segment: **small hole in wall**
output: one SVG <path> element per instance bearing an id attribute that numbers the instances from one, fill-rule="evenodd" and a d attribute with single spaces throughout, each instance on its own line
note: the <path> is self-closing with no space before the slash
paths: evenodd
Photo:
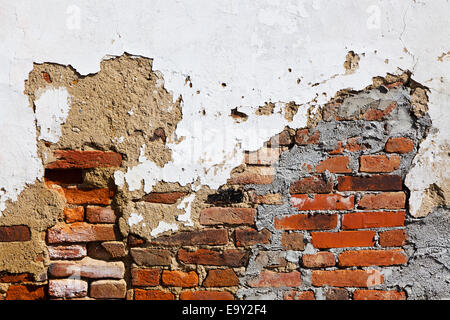
<path id="1" fill-rule="evenodd" d="M 222 87 L 226 87 L 227 86 L 226 83 L 222 83 L 222 85 L 221 83 Z"/>
<path id="2" fill-rule="evenodd" d="M 288 68 L 288 72 L 292 72 L 292 69 L 290 68 Z"/>

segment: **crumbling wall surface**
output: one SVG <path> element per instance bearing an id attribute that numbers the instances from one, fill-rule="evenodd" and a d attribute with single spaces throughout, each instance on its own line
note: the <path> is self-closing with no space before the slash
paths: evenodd
<path id="1" fill-rule="evenodd" d="M 412 219 L 407 223 L 408 239 L 408 243 L 405 247 L 409 257 L 407 265 L 399 269 L 394 271 L 390 277 L 389 284 L 405 288 L 409 299 L 429 299 L 433 300 L 442 299 L 448 300 L 450 295 L 449 248 L 449 229 L 448 227 L 450 215 L 448 208 L 439 208 L 423 219 Z"/>
<path id="2" fill-rule="evenodd" d="M 423 281 L 415 282 L 403 274 L 422 267 L 415 266 L 420 256 L 436 259 L 436 251 L 417 235 L 418 224 L 430 224 L 417 218 L 407 218 L 407 200 L 410 192 L 403 183 L 415 156 L 431 127 L 429 114 L 419 111 L 411 102 L 415 89 L 409 72 L 397 76 L 377 77 L 362 91 L 343 90 L 309 117 L 307 126 L 296 129 L 288 127 L 267 141 L 257 151 L 244 151 L 242 163 L 231 171 L 229 179 L 216 190 L 197 183 L 153 181 L 149 189 L 145 183 L 134 185 L 116 178 L 147 160 L 163 167 L 172 160 L 169 142 L 178 143 L 175 132 L 183 110 L 174 103 L 162 85 L 163 79 L 154 73 L 150 59 L 125 54 L 103 61 L 100 73 L 83 77 L 71 68 L 48 63 L 35 65 L 26 83 L 26 92 L 35 111 L 39 112 L 42 95 L 62 89 L 68 93 L 70 109 L 59 130 L 36 125 L 37 136 L 56 133 L 58 139 L 38 138 L 38 151 L 45 169 L 44 180 L 28 187 L 4 211 L 2 235 L 2 290 L 6 299 L 180 299 L 184 300 L 211 299 L 373 299 L 440 298 L 447 287 L 440 276 L 430 285 Z M 23 258 L 12 258 L 18 252 L 28 252 Z M 412 237 L 407 240 L 408 228 L 412 229 Z M 17 213 L 30 213 L 18 219 Z"/>
<path id="3" fill-rule="evenodd" d="M 7 45 L 1 60 L 0 93 L 0 265 L 0 299 L 307 299 L 448 299 L 448 273 L 449 141 L 449 36 L 435 31 L 448 29 L 447 1 L 420 2 L 362 1 L 291 1 L 287 3 L 195 0 L 187 6 L 175 0 L 155 3 L 114 1 L 107 5 L 100 1 L 29 3 L 0 1 L 2 41 Z M 434 16 L 432 23 L 423 16 Z"/>

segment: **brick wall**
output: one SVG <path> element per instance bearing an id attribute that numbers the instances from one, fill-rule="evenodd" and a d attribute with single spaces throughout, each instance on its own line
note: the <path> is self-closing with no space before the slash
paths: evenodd
<path id="1" fill-rule="evenodd" d="M 115 188 L 93 188 L 84 183 L 85 170 L 96 168 L 119 168 L 122 164 L 122 156 L 116 152 L 69 150 L 53 150 L 54 161 L 46 165 L 45 182 L 47 187 L 59 193 L 66 203 L 61 220 L 46 231 L 45 237 L 51 262 L 48 267 L 48 277 L 38 280 L 26 273 L 0 273 L 0 283 L 7 284 L 0 299 L 47 299 L 222 300 L 263 298 L 293 300 L 335 299 L 406 299 L 405 290 L 384 283 L 390 269 L 408 263 L 408 256 L 403 247 L 407 241 L 406 226 L 408 192 L 403 183 L 419 144 L 426 132 L 426 122 L 414 117 L 407 100 L 400 98 L 404 88 L 400 82 L 390 86 L 369 90 L 367 94 L 378 96 L 369 102 L 357 95 L 339 97 L 323 107 L 321 119 L 313 126 L 297 129 L 287 128 L 255 152 L 246 152 L 243 165 L 231 175 L 227 184 L 207 196 L 195 227 L 147 239 L 121 232 L 118 220 L 122 213 L 115 207 Z M 190 192 L 152 192 L 144 196 L 141 201 L 166 205 L 178 203 Z M 29 229 L 25 226 L 0 226 L 0 241 L 20 242 L 30 240 Z"/>

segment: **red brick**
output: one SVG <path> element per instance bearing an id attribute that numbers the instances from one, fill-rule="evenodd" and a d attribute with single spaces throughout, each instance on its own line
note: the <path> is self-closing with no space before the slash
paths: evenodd
<path id="1" fill-rule="evenodd" d="M 402 192 L 385 192 L 387 193 L 373 194 L 367 194 L 362 197 L 358 203 L 358 207 L 365 209 L 401 209 L 405 208 L 406 199 L 406 195 Z"/>
<path id="2" fill-rule="evenodd" d="M 399 168 L 401 158 L 400 156 L 394 155 L 388 157 L 385 155 L 362 155 L 360 158 L 360 171 L 363 172 L 375 173 L 386 172 L 391 172 Z"/>
<path id="3" fill-rule="evenodd" d="M 284 232 L 281 236 L 281 243 L 283 247 L 284 250 L 296 250 L 296 251 L 300 250 L 300 251 L 304 250 L 305 246 L 304 239 L 304 235 L 300 233 L 291 233 Z"/>
<path id="4" fill-rule="evenodd" d="M 378 285 L 384 283 L 384 275 L 377 270 L 335 270 L 331 271 L 313 270 L 312 273 L 312 285 L 315 286 L 354 287 L 369 287 Z"/>
<path id="5" fill-rule="evenodd" d="M 317 252 L 319 253 L 311 254 L 303 254 L 302 259 L 303 266 L 309 268 L 318 268 L 331 267 L 335 265 L 335 258 L 333 253 L 329 252 Z"/>
<path id="6" fill-rule="evenodd" d="M 344 196 L 336 194 L 315 194 L 310 196 L 305 194 L 295 194 L 291 196 L 291 202 L 295 208 L 301 211 L 312 210 L 350 210 L 354 208 L 354 196 Z"/>
<path id="7" fill-rule="evenodd" d="M 153 290 L 135 289 L 134 292 L 134 300 L 175 300 L 175 296 L 170 292 L 161 290 Z"/>
<path id="8" fill-rule="evenodd" d="M 331 157 L 324 160 L 319 163 L 315 168 L 316 172 L 317 172 L 321 173 L 326 171 L 327 170 L 332 173 L 351 173 L 352 169 L 348 167 L 349 163 L 350 160 L 348 156 L 334 156 L 336 157 Z"/>
<path id="9" fill-rule="evenodd" d="M 250 208 L 216 207 L 210 207 L 202 210 L 200 214 L 200 224 L 205 225 L 216 225 L 225 224 L 238 225 L 242 224 L 249 225 L 253 225 L 255 220 L 256 214 L 256 209 Z"/>
<path id="10" fill-rule="evenodd" d="M 393 227 L 404 226 L 405 215 L 405 211 L 383 211 L 381 212 L 359 212 L 346 214 L 342 215 L 342 229 L 355 229 L 374 228 Z"/>
<path id="11" fill-rule="evenodd" d="M 337 189 L 340 191 L 391 191 L 402 190 L 402 178 L 397 175 L 373 175 L 368 177 L 354 176 L 342 176 L 338 177 L 338 184 Z"/>
<path id="12" fill-rule="evenodd" d="M 1 226 L 0 229 L 0 242 L 22 242 L 31 240 L 31 234 L 30 230 L 28 226 L 21 225 L 18 225 L 14 226 Z"/>
<path id="13" fill-rule="evenodd" d="M 370 247 L 374 245 L 374 241 L 375 231 L 342 231 L 340 232 L 311 232 L 312 239 L 312 243 L 315 248 L 329 248 L 352 247 Z"/>
<path id="14" fill-rule="evenodd" d="M 345 147 L 345 150 L 349 152 L 356 152 L 367 149 L 366 148 L 366 146 L 357 142 L 362 138 L 360 137 L 353 137 L 348 139 L 347 140 Z"/>
<path id="15" fill-rule="evenodd" d="M 144 238 L 143 238 L 137 235 L 133 234 L 129 234 L 127 240 L 128 245 L 129 247 L 133 247 L 141 245 L 147 242 L 146 241 Z"/>
<path id="16" fill-rule="evenodd" d="M 93 281 L 90 285 L 90 291 L 89 293 L 90 297 L 97 299 L 124 299 L 126 295 L 126 283 L 123 279 L 121 280 L 101 280 Z"/>
<path id="17" fill-rule="evenodd" d="M 413 151 L 414 146 L 414 142 L 411 140 L 407 138 L 401 137 L 397 138 L 389 138 L 385 146 L 385 151 L 391 153 L 408 153 Z"/>
<path id="18" fill-rule="evenodd" d="M 177 199 L 179 199 L 187 195 L 187 192 L 163 192 L 159 193 L 157 192 L 153 192 L 146 195 L 141 199 L 144 201 L 153 203 L 174 204 L 179 200 Z"/>
<path id="19" fill-rule="evenodd" d="M 212 269 L 214 270 L 209 270 L 208 274 L 202 285 L 205 287 L 223 287 L 236 286 L 239 284 L 239 280 L 233 269 Z"/>
<path id="20" fill-rule="evenodd" d="M 378 109 L 374 108 L 370 108 L 363 114 L 361 118 L 368 121 L 376 121 L 381 120 L 386 116 L 390 114 L 397 106 L 397 102 L 393 102 L 389 105 L 383 110 Z"/>
<path id="21" fill-rule="evenodd" d="M 282 217 L 275 217 L 274 222 L 275 228 L 279 230 L 320 230 L 333 229 L 337 227 L 338 216 L 334 214 L 315 214 L 311 215 L 307 214 L 298 214 Z"/>
<path id="22" fill-rule="evenodd" d="M 70 208 L 68 207 L 64 208 L 64 215 L 65 221 L 66 223 L 81 222 L 84 220 L 84 207 L 80 206 L 74 208 Z"/>
<path id="23" fill-rule="evenodd" d="M 24 273 L 14 274 L 7 273 L 3 274 L 0 274 L 0 283 L 17 283 L 30 282 L 34 281 L 33 275 L 29 273 Z"/>
<path id="24" fill-rule="evenodd" d="M 159 285 L 160 277 L 160 269 L 154 268 L 149 269 L 139 268 L 132 268 L 131 271 L 132 285 L 135 286 L 140 287 L 155 286 Z"/>
<path id="25" fill-rule="evenodd" d="M 249 281 L 248 284 L 251 287 L 266 287 L 270 288 L 289 287 L 296 287 L 301 285 L 301 274 L 297 271 L 293 271 L 285 273 L 281 273 L 267 270 L 262 270 L 258 277 L 254 279 Z"/>
<path id="26" fill-rule="evenodd" d="M 339 266 L 347 267 L 350 266 L 380 266 L 399 265 L 407 263 L 407 258 L 403 250 L 398 249 L 396 250 L 370 250 L 350 251 L 346 251 L 342 252 L 339 256 Z"/>
<path id="27" fill-rule="evenodd" d="M 77 222 L 70 224 L 58 224 L 48 230 L 47 235 L 47 239 L 49 243 L 78 242 L 104 241 L 117 240 L 115 226 L 111 224 L 90 224 L 83 222 Z"/>
<path id="28" fill-rule="evenodd" d="M 75 188 L 63 188 L 62 190 L 66 199 L 67 203 L 76 205 L 87 204 L 108 205 L 111 203 L 111 199 L 114 195 L 113 191 L 107 188 L 86 190 Z"/>
<path id="29" fill-rule="evenodd" d="M 90 168 L 105 167 L 120 167 L 122 159 L 121 155 L 114 152 L 92 151 L 68 150 L 55 150 L 53 153 L 57 160 L 47 164 L 46 168 L 53 169 L 83 168 L 84 169 Z"/>
<path id="30" fill-rule="evenodd" d="M 332 179 L 328 179 L 322 176 L 313 176 L 309 177 L 303 178 L 291 184 L 290 189 L 290 194 L 299 194 L 320 193 L 331 193 L 333 188 L 333 183 Z"/>
<path id="31" fill-rule="evenodd" d="M 229 249 L 222 252 L 205 249 L 199 249 L 195 251 L 191 252 L 182 249 L 178 251 L 178 258 L 181 262 L 189 264 L 213 265 L 218 266 L 224 266 L 237 267 L 246 266 L 248 262 L 249 256 L 248 252 L 241 250 Z"/>
<path id="32" fill-rule="evenodd" d="M 320 136 L 320 132 L 318 131 L 313 132 L 315 133 L 311 133 L 309 129 L 298 129 L 296 132 L 294 139 L 296 144 L 300 145 L 317 144 L 319 141 Z"/>
<path id="33" fill-rule="evenodd" d="M 68 245 L 48 246 L 49 255 L 51 259 L 75 259 L 85 257 L 87 254 L 86 246 L 84 245 L 77 244 L 75 245 Z"/>
<path id="34" fill-rule="evenodd" d="M 246 228 L 244 229 L 236 229 L 235 233 L 236 241 L 236 246 L 252 246 L 258 244 L 265 244 L 270 243 L 271 233 L 271 232 L 266 229 L 264 229 L 260 231 L 250 228 Z"/>
<path id="35" fill-rule="evenodd" d="M 342 141 L 338 141 L 338 142 L 333 150 L 328 153 L 331 155 L 342 154 L 344 150 L 345 150 L 343 146 L 343 142 Z"/>
<path id="36" fill-rule="evenodd" d="M 383 247 L 395 247 L 402 246 L 406 244 L 406 230 L 390 230 L 388 231 L 380 232 L 379 235 L 379 244 Z"/>
<path id="37" fill-rule="evenodd" d="M 46 297 L 45 288 L 44 286 L 30 285 L 10 285 L 6 293 L 6 297 L 5 300 L 44 300 Z"/>
<path id="38" fill-rule="evenodd" d="M 42 72 L 42 76 L 44 80 L 48 83 L 52 83 L 51 77 L 50 77 L 49 73 L 45 72 Z"/>
<path id="39" fill-rule="evenodd" d="M 114 211 L 111 207 L 103 207 L 91 206 L 87 206 L 86 211 L 86 220 L 91 223 L 115 223 L 116 221 L 116 215 Z"/>
<path id="40" fill-rule="evenodd" d="M 201 290 L 203 291 L 185 291 L 180 294 L 180 300 L 234 300 L 234 296 L 229 292 L 225 291 L 205 291 Z"/>
<path id="41" fill-rule="evenodd" d="M 315 295 L 313 291 L 301 291 L 291 290 L 293 291 L 288 291 L 284 293 L 283 298 L 285 300 L 315 300 Z"/>
<path id="42" fill-rule="evenodd" d="M 356 300 L 406 300 L 406 296 L 404 292 L 394 291 L 371 290 L 370 290 L 355 290 L 353 294 L 353 299 Z"/>
<path id="43" fill-rule="evenodd" d="M 364 112 L 365 113 L 361 115 L 361 117 L 363 120 L 372 121 L 381 120 L 384 116 L 384 112 L 381 110 L 373 108 L 370 108 Z"/>
<path id="44" fill-rule="evenodd" d="M 187 272 L 177 271 L 163 270 L 162 277 L 162 284 L 166 286 L 181 287 L 196 287 L 199 283 L 199 279 L 197 273 L 193 271 Z"/>
<path id="45" fill-rule="evenodd" d="M 239 185 L 248 184 L 258 184 L 256 185 L 265 184 L 270 184 L 273 182 L 275 173 L 273 167 L 257 166 L 247 166 L 243 172 L 233 173 L 231 177 L 227 180 L 227 184 L 235 184 Z"/>
<path id="46" fill-rule="evenodd" d="M 228 231 L 225 229 L 202 229 L 204 230 L 195 231 L 179 232 L 175 234 L 168 236 L 163 236 L 156 238 L 151 241 L 152 244 L 167 245 L 171 246 L 198 245 L 223 245 L 228 243 Z"/>
<path id="47" fill-rule="evenodd" d="M 389 89 L 396 88 L 404 84 L 402 81 L 398 81 L 393 83 L 387 84 L 384 85 L 384 86 Z"/>

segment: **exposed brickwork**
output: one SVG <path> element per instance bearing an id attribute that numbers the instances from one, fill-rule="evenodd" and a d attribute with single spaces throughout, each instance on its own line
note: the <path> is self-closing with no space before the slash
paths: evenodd
<path id="1" fill-rule="evenodd" d="M 49 169 L 60 169 L 81 168 L 85 169 L 89 168 L 106 167 L 120 167 L 122 159 L 121 155 L 113 152 L 91 151 L 67 150 L 55 150 L 53 154 L 57 160 L 48 164 L 46 168 Z"/>
<path id="2" fill-rule="evenodd" d="M 206 195 L 199 195 L 191 212 L 194 224 L 181 226 L 180 230 L 151 237 L 139 232 L 129 231 L 119 205 L 124 195 L 112 187 L 96 187 L 84 181 L 89 170 L 122 167 L 122 155 L 115 152 L 71 150 L 53 150 L 53 159 L 45 168 L 45 185 L 58 193 L 65 203 L 61 215 L 45 233 L 50 262 L 46 278 L 39 279 L 28 273 L 13 274 L 0 272 L 0 282 L 6 289 L 0 299 L 118 299 L 151 300 L 228 300 L 252 298 L 268 292 L 283 300 L 359 300 L 406 299 L 406 293 L 385 283 L 391 269 L 408 263 L 406 244 L 407 191 L 403 185 L 406 173 L 419 142 L 409 133 L 402 137 L 389 132 L 390 121 L 396 121 L 396 112 L 405 105 L 386 99 L 347 109 L 339 101 L 325 106 L 314 128 L 287 129 L 272 138 L 258 150 L 244 153 L 243 163 L 233 171 L 226 183 L 217 190 L 208 190 Z M 187 186 L 166 187 L 140 193 L 132 202 L 155 209 L 155 215 L 175 207 L 194 192 Z M 0 226 L 0 242 L 22 242 L 30 240 L 35 231 L 24 225 Z M 158 144 L 166 141 L 164 130 L 159 128 L 150 140 Z M 377 139 L 364 132 L 377 129 Z M 288 178 L 281 176 L 289 171 Z"/>
<path id="3" fill-rule="evenodd" d="M 396 138 L 389 138 L 389 139 L 386 144 L 385 148 L 386 152 L 393 153 L 408 153 L 413 151 L 414 143 L 411 139 L 406 138 L 402 137 L 398 137 Z"/>
<path id="4" fill-rule="evenodd" d="M 207 276 L 203 282 L 203 286 L 208 287 L 227 287 L 236 286 L 239 284 L 239 280 L 235 272 L 231 269 L 213 269 L 209 271 Z"/>
<path id="5" fill-rule="evenodd" d="M 296 214 L 298 215 L 287 216 L 289 217 L 277 218 L 275 219 L 274 224 L 276 229 L 285 230 L 323 230 L 334 229 L 337 225 L 338 218 L 337 215 L 319 214 L 312 215 L 302 214 Z"/>
<path id="6" fill-rule="evenodd" d="M 406 296 L 404 292 L 394 291 L 372 290 L 356 290 L 353 294 L 353 299 L 356 300 L 405 300 Z"/>
<path id="7" fill-rule="evenodd" d="M 319 252 L 315 254 L 303 254 L 302 259 L 302 263 L 304 267 L 309 268 L 320 268 L 331 267 L 335 265 L 335 257 L 333 253 L 329 252 Z"/>

